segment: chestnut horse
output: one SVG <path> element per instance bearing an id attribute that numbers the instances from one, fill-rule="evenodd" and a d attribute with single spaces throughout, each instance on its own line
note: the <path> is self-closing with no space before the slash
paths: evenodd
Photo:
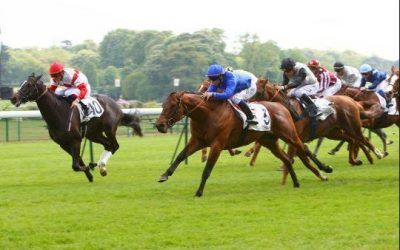
<path id="1" fill-rule="evenodd" d="M 87 122 L 85 126 L 81 126 L 79 114 L 76 108 L 71 109 L 69 103 L 63 98 L 57 97 L 54 93 L 47 90 L 47 88 L 40 79 L 42 75 L 36 76 L 33 73 L 27 80 L 22 83 L 20 89 L 16 92 L 10 101 L 17 107 L 21 104 L 30 101 L 36 102 L 41 114 L 47 125 L 50 137 L 64 150 L 72 156 L 72 169 L 75 171 L 83 171 L 90 182 L 93 182 L 93 176 L 90 172 L 90 168 L 84 164 L 80 154 L 81 141 L 85 137 L 93 142 L 102 144 L 105 150 L 99 162 L 99 169 L 102 176 L 107 174 L 105 165 L 109 157 L 117 151 L 119 147 L 116 137 L 117 126 L 122 125 L 132 127 L 135 133 L 142 136 L 139 120 L 137 116 L 129 114 L 124 114 L 115 101 L 108 97 L 103 95 L 94 95 L 104 109 L 104 113 L 100 117 L 96 117 Z"/>
<path id="2" fill-rule="evenodd" d="M 167 181 L 168 177 L 172 175 L 180 163 L 195 152 L 205 147 L 211 147 L 209 156 L 204 169 L 200 185 L 195 195 L 198 197 L 202 196 L 206 182 L 222 150 L 234 148 L 257 141 L 262 145 L 270 149 L 272 153 L 287 165 L 287 169 L 291 176 L 295 187 L 299 187 L 299 183 L 288 156 L 279 148 L 278 139 L 283 140 L 298 150 L 298 155 L 305 165 L 317 176 L 322 180 L 328 179 L 321 175 L 319 171 L 312 166 L 308 158 L 313 155 L 304 145 L 298 136 L 293 122 L 289 112 L 280 103 L 259 102 L 266 107 L 269 112 L 271 120 L 271 131 L 267 132 L 261 131 L 243 130 L 243 122 L 238 118 L 233 109 L 228 102 L 209 101 L 205 101 L 201 97 L 200 93 L 179 91 L 171 93 L 166 99 L 163 104 L 163 110 L 156 122 L 156 126 L 159 132 L 166 133 L 174 124 L 185 116 L 190 117 L 191 129 L 191 137 L 188 143 L 167 170 L 160 177 L 159 182 Z M 318 163 L 318 167 L 328 172 L 333 170 L 331 168 Z"/>
<path id="3" fill-rule="evenodd" d="M 314 135 L 311 134 L 310 121 L 310 117 L 305 117 L 301 120 L 294 122 L 298 133 L 303 142 L 308 142 L 316 138 L 323 137 L 336 140 L 345 140 L 350 143 L 351 147 L 355 147 L 359 144 L 371 162 L 372 158 L 364 146 L 364 145 L 374 152 L 379 159 L 382 158 L 382 154 L 363 136 L 361 128 L 360 109 L 363 116 L 369 117 L 376 116 L 376 114 L 363 111 L 361 107 L 356 102 L 350 98 L 345 96 L 332 96 L 325 98 L 331 102 L 336 114 L 332 114 L 323 121 L 318 121 L 316 126 L 313 130 Z M 252 99 L 257 101 L 264 100 L 284 103 L 286 96 L 276 85 L 269 83 L 269 81 L 265 79 L 259 79 L 257 86 L 258 90 L 256 96 Z M 302 110 L 300 103 L 295 98 L 290 98 L 290 103 L 294 108 L 296 112 L 300 114 Z M 349 163 L 353 165 L 359 165 L 363 163 L 359 160 L 356 160 L 354 151 L 352 149 L 349 154 Z M 253 166 L 260 146 L 256 145 L 253 157 L 250 164 Z M 296 152 L 294 148 L 290 144 L 289 146 L 288 153 L 290 157 L 294 156 Z"/>
<path id="4" fill-rule="evenodd" d="M 199 87 L 197 91 L 201 93 L 202 93 L 206 92 L 209 87 L 211 83 L 212 82 L 207 79 L 202 82 L 202 83 Z M 207 148 L 203 148 L 201 151 L 201 161 L 204 162 L 207 160 Z M 241 151 L 237 149 L 228 149 L 230 155 L 233 156 L 237 155 L 241 153 Z"/>

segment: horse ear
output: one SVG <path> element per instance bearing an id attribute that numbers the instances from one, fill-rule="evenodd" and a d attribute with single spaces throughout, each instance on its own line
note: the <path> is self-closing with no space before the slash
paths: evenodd
<path id="1" fill-rule="evenodd" d="M 38 75 L 36 78 L 35 76 L 35 81 L 41 80 L 40 79 L 42 76 L 42 74 Z"/>

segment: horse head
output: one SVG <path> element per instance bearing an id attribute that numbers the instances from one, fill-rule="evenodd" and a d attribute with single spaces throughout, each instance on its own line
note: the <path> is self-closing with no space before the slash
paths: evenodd
<path id="1" fill-rule="evenodd" d="M 173 92 L 169 94 L 169 95 L 166 99 L 162 105 L 163 109 L 159 117 L 156 122 L 156 127 L 159 132 L 163 133 L 167 133 L 168 129 L 172 127 L 175 123 L 183 118 L 184 114 L 184 107 L 182 103 L 182 99 L 184 92 Z"/>
<path id="2" fill-rule="evenodd" d="M 34 72 L 25 81 L 21 83 L 20 89 L 15 93 L 11 99 L 11 103 L 17 107 L 21 104 L 25 103 L 29 101 L 35 101 L 39 99 L 43 94 L 46 90 L 46 87 L 40 79 L 41 79 L 42 75 L 35 76 Z"/>

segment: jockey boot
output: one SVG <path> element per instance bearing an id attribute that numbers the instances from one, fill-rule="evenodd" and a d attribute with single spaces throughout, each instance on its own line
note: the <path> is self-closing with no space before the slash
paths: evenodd
<path id="1" fill-rule="evenodd" d="M 251 110 L 246 102 L 242 100 L 238 104 L 241 109 L 246 115 L 248 124 L 253 125 L 258 124 L 258 123 L 255 119 L 255 117 Z"/>
<path id="2" fill-rule="evenodd" d="M 315 117 L 319 115 L 317 106 L 315 104 L 311 99 L 310 97 L 305 94 L 304 94 L 300 97 L 300 101 L 306 106 L 305 108 L 305 112 L 311 117 Z"/>

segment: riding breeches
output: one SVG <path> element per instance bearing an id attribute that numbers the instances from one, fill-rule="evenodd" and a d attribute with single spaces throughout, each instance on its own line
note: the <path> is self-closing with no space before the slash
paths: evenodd
<path id="1" fill-rule="evenodd" d="M 237 104 L 242 100 L 247 100 L 254 96 L 256 94 L 257 88 L 256 84 L 257 82 L 257 77 L 255 77 L 254 74 L 251 78 L 251 83 L 249 88 L 245 89 L 240 92 L 237 93 L 230 98 L 235 104 Z"/>
<path id="2" fill-rule="evenodd" d="M 77 88 L 73 86 L 74 87 L 66 88 L 60 87 L 55 90 L 55 94 L 59 96 L 63 96 L 68 97 L 72 95 L 74 95 L 79 96 L 80 92 L 81 91 Z M 90 96 L 91 90 L 90 85 L 87 85 L 86 88 L 87 88 L 87 92 L 84 98 Z"/>
<path id="3" fill-rule="evenodd" d="M 320 96 L 331 96 L 335 94 L 341 89 L 342 85 L 342 83 L 340 79 L 337 79 L 337 81 L 334 85 L 330 86 L 320 93 Z"/>
<path id="4" fill-rule="evenodd" d="M 295 97 L 299 98 L 304 94 L 308 95 L 306 96 L 315 95 L 318 91 L 319 87 L 319 83 L 317 81 L 316 83 L 308 85 L 307 85 L 293 89 L 290 90 L 287 95 L 289 96 L 287 97 Z"/>

